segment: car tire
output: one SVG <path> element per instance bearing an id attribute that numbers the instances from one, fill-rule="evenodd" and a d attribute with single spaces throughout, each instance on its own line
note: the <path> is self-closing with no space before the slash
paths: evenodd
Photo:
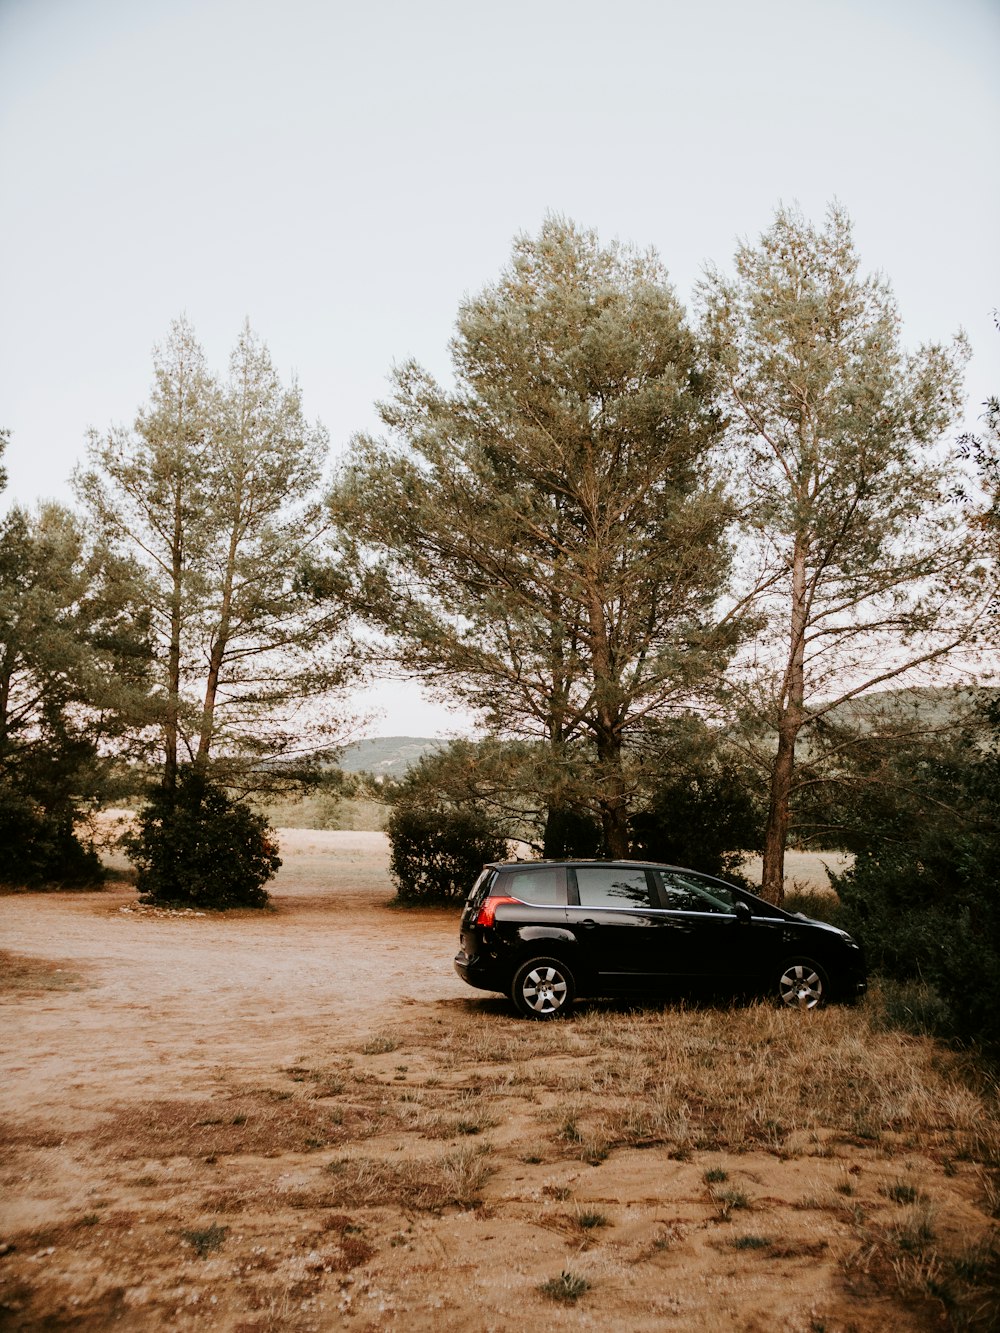
<path id="1" fill-rule="evenodd" d="M 517 1012 L 522 1016 L 538 1020 L 549 1020 L 568 1013 L 575 999 L 576 989 L 572 972 L 561 960 L 551 957 L 536 957 L 521 964 L 513 976 L 510 989 L 510 997 Z"/>
<path id="2" fill-rule="evenodd" d="M 794 956 L 784 962 L 777 974 L 775 991 L 778 1001 L 783 1007 L 803 1009 L 816 1009 L 828 1003 L 830 996 L 830 984 L 826 973 L 820 965 L 807 957 Z"/>

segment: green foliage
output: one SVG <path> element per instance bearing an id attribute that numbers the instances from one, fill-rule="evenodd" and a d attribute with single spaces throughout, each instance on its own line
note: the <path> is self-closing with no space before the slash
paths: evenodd
<path id="1" fill-rule="evenodd" d="M 845 925 L 863 939 L 871 962 L 893 978 L 930 983 L 950 1008 L 953 1029 L 963 1036 L 992 1044 L 1000 1043 L 1000 777 L 1000 710 L 995 703 L 986 706 L 985 727 L 957 739 L 913 742 L 892 752 L 879 751 L 851 803 L 848 792 L 843 797 L 850 818 L 848 835 L 857 852 L 854 868 L 833 880 L 844 905 Z"/>
<path id="2" fill-rule="evenodd" d="M 546 811 L 542 852 L 543 857 L 555 859 L 572 858 L 588 859 L 602 855 L 604 847 L 604 834 L 599 820 L 589 810 L 568 805 L 554 805 Z"/>
<path id="3" fill-rule="evenodd" d="M 38 784 L 34 796 L 7 780 L 0 779 L 0 883 L 31 887 L 43 885 L 55 887 L 77 887 L 98 882 L 103 874 L 100 859 L 92 848 L 82 843 L 75 831 L 73 803 L 68 797 L 58 799 L 52 786 L 42 792 L 43 800 L 38 799 Z"/>
<path id="4" fill-rule="evenodd" d="M 100 862 L 76 834 L 82 817 L 108 793 L 115 779 L 114 751 L 125 729 L 148 717 L 147 673 L 149 658 L 148 624 L 135 571 L 87 536 L 77 518 L 60 506 L 46 503 L 34 514 L 15 506 L 0 523 L 0 879 L 25 884 L 77 884 L 100 878 Z"/>
<path id="5" fill-rule="evenodd" d="M 228 1233 L 229 1228 L 213 1223 L 206 1228 L 191 1229 L 182 1231 L 183 1238 L 193 1247 L 199 1258 L 205 1258 L 211 1253 L 221 1247 Z"/>
<path id="6" fill-rule="evenodd" d="M 394 787 L 389 798 L 399 806 L 473 809 L 489 816 L 506 837 L 521 839 L 546 858 L 589 857 L 601 854 L 604 834 L 592 804 L 593 794 L 588 785 L 589 767 L 579 754 L 579 747 L 563 747 L 562 755 L 555 755 L 551 746 L 541 742 L 502 740 L 494 735 L 476 741 L 456 740 L 423 755 Z"/>
<path id="7" fill-rule="evenodd" d="M 76 476 L 77 489 L 93 520 L 117 549 L 127 550 L 144 566 L 155 635 L 165 782 L 169 786 L 184 751 L 206 765 L 211 761 L 231 779 L 253 772 L 259 787 L 288 776 L 274 761 L 334 740 L 338 725 L 324 704 L 350 673 L 351 659 L 336 567 L 324 563 L 329 529 L 317 489 L 327 449 L 326 431 L 306 421 L 298 385 L 282 386 L 266 348 L 247 326 L 240 335 L 224 383 L 211 376 L 191 326 L 179 319 L 155 357 L 153 394 L 131 428 L 91 435 L 89 468 Z"/>
<path id="8" fill-rule="evenodd" d="M 263 886 L 281 866 L 273 833 L 263 816 L 231 798 L 224 789 L 192 765 L 179 770 L 175 789 L 158 788 L 140 815 L 135 830 L 122 841 L 138 872 L 137 886 L 145 901 L 214 909 L 266 906 L 269 897 Z"/>
<path id="9" fill-rule="evenodd" d="M 573 1305 L 590 1289 L 591 1285 L 589 1281 L 583 1277 L 568 1270 L 563 1270 L 558 1277 L 549 1279 L 539 1286 L 539 1291 L 548 1298 L 559 1303 Z"/>
<path id="10" fill-rule="evenodd" d="M 379 409 L 391 440 L 361 438 L 330 499 L 348 554 L 362 572 L 357 595 L 358 610 L 389 635 L 396 654 L 414 671 L 442 680 L 498 734 L 549 745 L 554 769 L 584 761 L 589 771 L 587 802 L 599 816 L 608 852 L 627 855 L 629 791 L 623 758 L 629 735 L 647 715 L 703 688 L 738 639 L 738 616 L 718 624 L 717 602 L 731 559 L 726 530 L 731 520 L 715 453 L 720 429 L 711 376 L 658 259 L 621 246 L 602 247 L 594 234 L 552 217 L 535 237 L 520 237 L 499 281 L 462 305 L 452 346 L 454 389 L 445 388 L 412 362 L 396 369 L 394 397 Z M 543 807 L 580 809 L 580 801 L 564 802 L 557 770 Z"/>
<path id="11" fill-rule="evenodd" d="M 399 902 L 409 904 L 456 901 L 466 895 L 485 863 L 505 858 L 506 837 L 491 816 L 473 809 L 419 809 L 408 806 L 397 806 L 390 817 L 388 831 L 391 848 L 390 868 L 397 887 Z"/>
<path id="12" fill-rule="evenodd" d="M 757 244 L 738 247 L 733 279 L 711 268 L 700 289 L 703 333 L 719 371 L 735 464 L 744 478 L 745 596 L 764 619 L 752 666 L 741 682 L 744 711 L 758 721 L 770 778 L 770 801 L 764 845 L 764 894 L 779 901 L 800 739 L 840 702 L 921 668 L 948 653 L 974 631 L 978 610 L 977 563 L 953 500 L 958 477 L 954 455 L 939 446 L 942 434 L 961 407 L 966 343 L 927 345 L 908 355 L 900 345 L 898 312 L 890 287 L 880 275 L 863 275 L 849 217 L 834 204 L 820 228 L 783 206 Z"/>
<path id="13" fill-rule="evenodd" d="M 634 854 L 682 866 L 745 883 L 737 869 L 747 853 L 760 850 L 766 811 L 761 792 L 760 771 L 732 747 L 719 740 L 702 724 L 690 720 L 678 725 L 651 762 L 646 777 L 651 794 L 646 805 L 631 821 Z"/>

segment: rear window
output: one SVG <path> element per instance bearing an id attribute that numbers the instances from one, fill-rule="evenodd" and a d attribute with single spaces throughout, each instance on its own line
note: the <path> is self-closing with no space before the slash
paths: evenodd
<path id="1" fill-rule="evenodd" d="M 493 868 L 487 867 L 480 874 L 472 888 L 466 900 L 466 911 L 477 910 L 488 895 L 490 888 L 496 877 L 497 873 Z"/>
<path id="2" fill-rule="evenodd" d="M 524 902 L 539 905 L 561 905 L 565 901 L 563 889 L 564 870 L 556 866 L 527 866 L 501 871 L 495 890 L 496 896 L 509 896 Z"/>

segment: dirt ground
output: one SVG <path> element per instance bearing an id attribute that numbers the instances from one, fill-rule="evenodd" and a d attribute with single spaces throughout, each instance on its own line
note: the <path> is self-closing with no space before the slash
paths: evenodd
<path id="1" fill-rule="evenodd" d="M 780 1330 L 808 1333 L 993 1326 L 997 1135 L 991 1106 L 929 1041 L 865 1027 L 864 1007 L 805 1016 L 777 1011 L 583 1006 L 574 1021 L 540 1025 L 516 1021 L 500 999 L 472 992 L 452 972 L 458 913 L 392 909 L 383 834 L 286 831 L 272 912 L 207 915 L 142 908 L 126 885 L 88 894 L 10 894 L 0 898 L 0 1328 L 21 1330 L 202 1329 L 231 1333 L 339 1329 L 505 1330 L 531 1326 L 634 1330 Z"/>

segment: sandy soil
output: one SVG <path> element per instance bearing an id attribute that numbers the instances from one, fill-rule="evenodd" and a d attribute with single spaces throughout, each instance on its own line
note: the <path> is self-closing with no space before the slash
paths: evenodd
<path id="1" fill-rule="evenodd" d="M 463 996 L 467 989 L 449 968 L 456 930 L 454 912 L 425 912 L 405 919 L 384 905 L 390 897 L 384 834 L 285 830 L 280 838 L 284 864 L 273 890 L 274 912 L 213 916 L 169 914 L 136 904 L 134 891 L 70 895 L 24 894 L 0 899 L 3 947 L 21 956 L 66 959 L 65 968 L 82 972 L 88 989 L 76 1004 L 57 994 L 18 1009 L 15 1021 L 0 1042 L 16 1041 L 15 1061 L 0 1090 L 0 1115 L 32 1108 L 90 1118 L 112 1097 L 151 1097 L 211 1090 L 222 1068 L 240 1068 L 245 1076 L 295 1063 L 300 1054 L 339 1040 L 357 1041 L 385 1022 L 387 1010 L 431 994 L 438 998 Z"/>
<path id="2" fill-rule="evenodd" d="M 571 1025 L 518 1024 L 498 999 L 471 993 L 450 970 L 458 926 L 455 911 L 401 912 L 391 908 L 383 834 L 285 831 L 273 912 L 216 917 L 143 909 L 125 886 L 97 894 L 15 894 L 0 898 L 0 945 L 6 952 L 7 984 L 0 987 L 0 1115 L 5 1123 L 0 1183 L 0 1327 L 14 1329 L 209 1329 L 232 1333 L 334 1329 L 513 1329 L 531 1325 L 611 1329 L 842 1331 L 942 1327 L 936 1308 L 902 1302 L 869 1275 L 845 1283 L 843 1258 L 859 1244 L 838 1192 L 882 1210 L 887 1179 L 937 1177 L 948 1228 L 978 1238 L 987 1227 L 972 1166 L 950 1170 L 912 1150 L 902 1165 L 863 1145 L 846 1157 L 815 1145 L 807 1152 L 681 1153 L 638 1145 L 583 1161 L 538 1127 L 566 1121 L 566 1092 L 583 1059 Z M 579 1305 L 546 1296 L 541 1285 L 565 1272 L 591 1284 Z M 706 1183 L 714 1169 L 743 1201 L 730 1208 Z"/>

